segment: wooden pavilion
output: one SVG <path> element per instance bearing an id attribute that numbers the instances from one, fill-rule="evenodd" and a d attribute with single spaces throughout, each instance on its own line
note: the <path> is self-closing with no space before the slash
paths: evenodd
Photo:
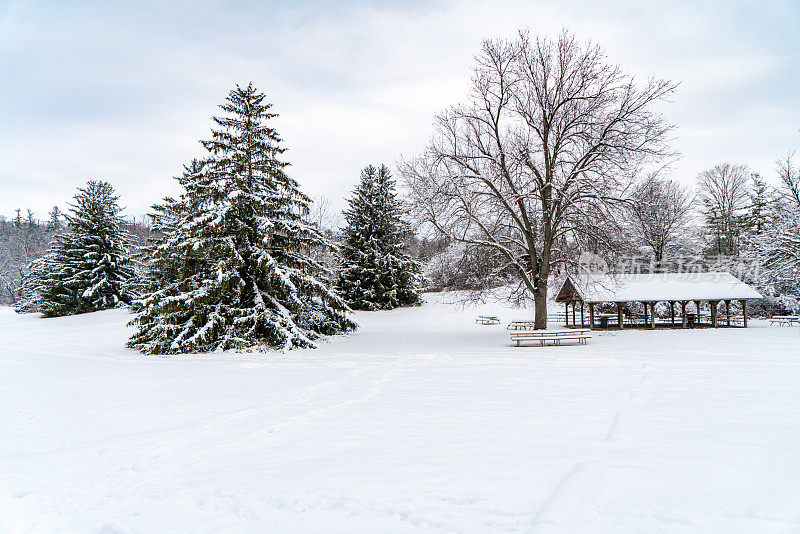
<path id="1" fill-rule="evenodd" d="M 588 325 L 591 329 L 604 328 L 648 328 L 665 327 L 674 328 L 747 326 L 746 300 L 763 298 L 757 291 L 727 272 L 696 273 L 610 274 L 578 276 L 568 276 L 556 297 L 556 301 L 565 304 L 566 326 L 587 326 L 585 312 L 588 312 Z M 669 303 L 669 317 L 665 320 L 657 318 L 655 307 L 658 302 Z M 734 301 L 740 304 L 743 315 L 731 317 L 731 305 Z M 630 303 L 643 303 L 644 314 L 632 313 Z M 708 302 L 711 313 L 701 314 L 702 302 Z M 720 303 L 725 303 L 725 316 L 720 318 Z M 676 307 L 680 307 L 680 317 L 676 313 Z M 604 313 L 597 308 L 605 308 L 608 312 Z"/>

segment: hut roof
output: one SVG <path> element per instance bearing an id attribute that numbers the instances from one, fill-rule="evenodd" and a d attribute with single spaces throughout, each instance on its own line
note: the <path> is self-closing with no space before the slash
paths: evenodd
<path id="1" fill-rule="evenodd" d="M 569 276 L 560 290 L 556 300 L 562 302 L 577 298 L 587 303 L 598 302 L 670 301 L 713 300 L 735 300 L 758 299 L 762 296 L 753 288 L 727 272 L 709 272 L 705 273 L 675 273 L 629 274 L 622 273 Z"/>

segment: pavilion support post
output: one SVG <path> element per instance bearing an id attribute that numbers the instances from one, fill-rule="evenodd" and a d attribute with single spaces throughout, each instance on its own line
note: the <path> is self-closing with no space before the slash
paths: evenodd
<path id="1" fill-rule="evenodd" d="M 594 330 L 595 321 L 594 320 L 594 303 L 589 303 L 589 323 L 590 329 Z"/>
<path id="2" fill-rule="evenodd" d="M 644 306 L 644 319 L 645 325 L 647 324 L 648 320 L 648 306 L 646 302 L 642 302 L 642 303 Z"/>
<path id="3" fill-rule="evenodd" d="M 565 302 L 565 326 L 569 327 L 569 302 Z"/>
<path id="4" fill-rule="evenodd" d="M 578 304 L 574 301 L 572 303 L 572 323 L 573 327 L 577 325 L 576 320 L 576 306 Z"/>
<path id="5" fill-rule="evenodd" d="M 651 319 L 651 329 L 655 329 L 656 326 L 655 321 L 655 302 L 650 302 L 649 305 L 650 305 Z"/>
<path id="6" fill-rule="evenodd" d="M 584 303 L 581 299 L 580 303 L 581 315 L 581 327 L 584 327 L 585 325 L 584 312 Z"/>
<path id="7" fill-rule="evenodd" d="M 747 328 L 747 318 L 748 320 L 747 313 L 746 300 L 740 300 L 740 303 L 742 307 L 743 321 L 743 327 Z"/>
<path id="8" fill-rule="evenodd" d="M 620 302 L 617 302 L 617 304 L 618 327 L 619 329 L 623 329 L 624 327 L 623 316 L 623 307 L 624 303 Z"/>
<path id="9" fill-rule="evenodd" d="M 687 326 L 687 316 L 686 309 L 688 302 L 689 301 L 681 301 L 680 303 L 681 307 L 682 319 L 682 328 L 686 328 Z"/>
<path id="10" fill-rule="evenodd" d="M 696 305 L 696 323 L 699 324 L 701 323 L 700 315 L 701 309 L 701 301 L 697 300 L 698 301 L 694 301 Z"/>
<path id="11" fill-rule="evenodd" d="M 674 300 L 669 302 L 670 306 L 670 313 L 671 323 L 673 327 L 675 324 L 675 309 L 674 304 L 675 304 Z"/>
<path id="12" fill-rule="evenodd" d="M 718 316 L 717 318 L 718 311 L 718 307 L 719 301 L 710 301 L 712 321 L 712 324 L 714 328 L 718 328 Z"/>
<path id="13" fill-rule="evenodd" d="M 726 326 L 729 327 L 731 326 L 731 322 L 730 305 L 731 301 L 729 300 L 725 300 L 726 308 Z"/>

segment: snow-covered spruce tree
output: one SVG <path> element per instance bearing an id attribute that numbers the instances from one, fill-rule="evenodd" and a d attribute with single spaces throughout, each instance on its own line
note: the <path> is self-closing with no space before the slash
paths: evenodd
<path id="1" fill-rule="evenodd" d="M 401 306 L 416 305 L 420 303 L 419 289 L 421 268 L 404 250 L 403 236 L 404 226 L 400 214 L 400 203 L 396 196 L 395 183 L 387 167 L 382 165 L 379 169 L 371 165 L 362 170 L 360 183 L 349 200 L 349 208 L 344 214 L 347 224 L 344 233 L 344 242 L 342 248 L 342 264 L 337 284 L 340 291 L 352 308 L 366 310 L 392 309 Z"/>
<path id="2" fill-rule="evenodd" d="M 14 308 L 17 313 L 32 313 L 40 311 L 42 307 L 42 302 L 39 291 L 48 272 L 52 267 L 51 265 L 53 254 L 51 250 L 42 256 L 29 263 L 23 276 L 22 274 L 19 295 L 14 304 Z"/>
<path id="3" fill-rule="evenodd" d="M 284 152 L 278 132 L 266 123 L 275 116 L 264 95 L 251 85 L 232 89 L 221 108 L 226 114 L 213 119 L 212 139 L 201 142 L 209 154 L 202 162 L 193 162 L 178 180 L 184 190 L 178 200 L 169 200 L 157 208 L 154 223 L 163 239 L 153 250 L 152 290 L 134 305 L 140 314 L 133 322 L 138 328 L 128 345 L 149 354 L 200 352 L 268 346 L 278 348 L 313 347 L 316 337 L 344 332 L 356 327 L 347 316 L 347 304 L 329 287 L 327 270 L 310 258 L 312 248 L 331 246 L 307 220 L 310 200 L 284 171 L 287 164 L 278 158 Z"/>
<path id="4" fill-rule="evenodd" d="M 36 302 L 43 315 L 49 317 L 88 312 L 115 307 L 121 303 L 130 303 L 132 296 L 127 290 L 133 276 L 133 271 L 128 253 L 128 236 L 121 228 L 120 207 L 112 185 L 103 181 L 89 181 L 85 188 L 80 188 L 74 197 L 75 203 L 70 206 L 70 214 L 66 215 L 68 231 L 57 236 L 52 247 L 43 260 L 36 265 L 30 281 L 36 285 L 35 290 L 38 295 Z"/>

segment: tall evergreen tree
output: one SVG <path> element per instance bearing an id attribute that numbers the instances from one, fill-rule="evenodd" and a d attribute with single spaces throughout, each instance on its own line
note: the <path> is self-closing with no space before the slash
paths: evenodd
<path id="1" fill-rule="evenodd" d="M 163 239 L 152 250 L 154 268 L 151 291 L 135 305 L 141 314 L 132 322 L 139 328 L 128 345 L 150 354 L 198 352 L 266 346 L 282 348 L 313 347 L 318 336 L 339 333 L 356 327 L 347 317 L 347 304 L 329 288 L 327 271 L 310 257 L 310 249 L 331 246 L 307 220 L 310 200 L 284 171 L 288 164 L 279 158 L 284 152 L 279 135 L 268 123 L 274 116 L 264 95 L 251 85 L 231 90 L 221 108 L 226 114 L 213 118 L 212 139 L 202 142 L 208 157 L 190 164 L 178 180 L 183 189 L 180 199 L 168 199 L 155 210 L 154 222 Z"/>
<path id="2" fill-rule="evenodd" d="M 37 287 L 39 309 L 46 316 L 57 316 L 81 313 L 111 308 L 121 303 L 130 303 L 132 296 L 127 292 L 133 273 L 128 252 L 128 236 L 120 227 L 122 220 L 120 216 L 121 209 L 111 184 L 103 181 L 89 181 L 85 188 L 80 188 L 74 197 L 75 203 L 70 206 L 70 214 L 65 215 L 68 225 L 68 231 L 56 237 L 54 245 L 43 260 L 37 265 L 31 278 Z"/>
<path id="3" fill-rule="evenodd" d="M 400 204 L 396 196 L 395 183 L 387 167 L 383 165 L 377 169 L 371 165 L 362 170 L 360 183 L 349 200 L 349 208 L 344 214 L 347 224 L 344 233 L 344 244 L 342 250 L 343 262 L 337 286 L 352 308 L 367 310 L 390 309 L 400 306 L 420 304 L 419 287 L 421 267 L 405 253 L 403 240 L 404 226 L 402 221 Z"/>

